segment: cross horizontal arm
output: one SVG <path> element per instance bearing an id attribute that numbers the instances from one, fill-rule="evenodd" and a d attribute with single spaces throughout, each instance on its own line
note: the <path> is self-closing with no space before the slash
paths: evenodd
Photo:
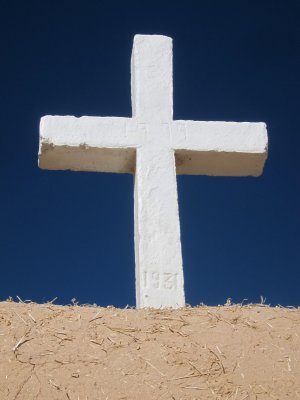
<path id="1" fill-rule="evenodd" d="M 179 121 L 173 121 L 171 128 L 171 138 L 172 146 L 175 151 L 177 171 L 178 174 L 210 175 L 227 176 L 257 176 L 261 175 L 267 155 L 267 148 L 268 142 L 266 126 L 264 123 L 230 122 Z"/>
<path id="2" fill-rule="evenodd" d="M 46 116 L 41 119 L 40 130 L 39 167 L 43 169 L 61 170 L 65 169 L 85 171 L 114 172 L 124 172 L 131 173 L 134 171 L 135 159 L 135 150 L 139 143 L 143 141 L 143 130 L 132 118 L 104 117 L 84 117 L 78 118 L 71 116 Z"/>

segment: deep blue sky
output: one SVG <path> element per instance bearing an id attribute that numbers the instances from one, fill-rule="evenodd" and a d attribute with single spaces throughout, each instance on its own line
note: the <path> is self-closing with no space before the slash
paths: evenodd
<path id="1" fill-rule="evenodd" d="M 299 110 L 300 32 L 299 28 L 300 6 L 299 0 L 173 1 L 120 1 L 70 0 L 16 1 L 1 1 L 0 16 L 1 43 L 0 86 L 1 129 L 0 134 L 0 300 L 11 296 L 43 302 L 58 296 L 57 303 L 66 304 L 74 297 L 81 303 L 122 306 L 135 304 L 133 228 L 133 176 L 127 175 L 38 170 L 37 160 L 40 116 L 49 114 L 66 115 L 131 116 L 130 89 L 130 56 L 134 34 L 166 34 L 174 39 L 174 115 L 176 119 L 250 121 L 263 121 L 267 123 L 269 136 L 269 156 L 262 178 L 178 177 L 178 184 L 186 295 L 187 302 L 193 305 L 203 302 L 210 305 L 223 304 L 229 296 L 235 302 L 247 301 L 258 302 L 262 294 L 270 304 L 300 305 L 300 125 Z"/>

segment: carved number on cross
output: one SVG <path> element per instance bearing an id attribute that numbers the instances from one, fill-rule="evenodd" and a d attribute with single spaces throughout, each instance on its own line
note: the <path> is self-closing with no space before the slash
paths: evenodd
<path id="1" fill-rule="evenodd" d="M 176 290 L 177 288 L 178 273 L 168 273 L 164 272 L 164 273 L 150 271 L 143 271 L 143 279 L 144 287 L 147 288 L 153 288 L 158 289 L 162 288 L 172 290 Z"/>

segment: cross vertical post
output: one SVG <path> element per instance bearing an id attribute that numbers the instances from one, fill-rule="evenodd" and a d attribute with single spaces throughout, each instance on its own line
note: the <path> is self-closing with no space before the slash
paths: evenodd
<path id="1" fill-rule="evenodd" d="M 143 126 L 146 131 L 147 143 L 137 148 L 134 193 L 136 280 L 136 291 L 137 307 L 161 307 L 162 303 L 166 307 L 182 307 L 185 303 L 183 285 L 183 274 L 178 207 L 176 173 L 174 151 L 169 146 L 170 136 L 169 125 L 172 120 L 173 109 L 172 52 L 172 39 L 155 35 L 148 37 L 137 35 L 134 41 L 131 66 L 132 84 L 132 97 L 133 115 Z"/>

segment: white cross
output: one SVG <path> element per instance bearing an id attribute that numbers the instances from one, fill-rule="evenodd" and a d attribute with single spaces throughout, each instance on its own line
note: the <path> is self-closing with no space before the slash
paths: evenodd
<path id="1" fill-rule="evenodd" d="M 181 307 L 185 304 L 181 247 L 177 194 L 176 173 L 181 174 L 237 176 L 260 176 L 267 156 L 267 131 L 264 123 L 213 122 L 173 120 L 172 38 L 156 35 L 135 35 L 131 63 L 132 118 L 105 117 L 43 116 L 40 125 L 40 140 L 39 165 L 42 169 L 131 173 L 135 174 L 134 189 L 134 211 L 136 282 L 136 299 L 137 307 Z"/>

